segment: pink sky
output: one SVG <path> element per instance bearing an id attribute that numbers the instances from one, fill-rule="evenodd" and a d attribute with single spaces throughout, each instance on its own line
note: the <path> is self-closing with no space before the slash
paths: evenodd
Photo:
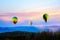
<path id="1" fill-rule="evenodd" d="M 0 19 L 4 20 L 5 21 L 11 21 L 11 18 L 15 16 L 17 16 L 19 20 L 17 21 L 23 22 L 21 21 L 30 20 L 34 20 L 32 21 L 37 20 L 43 21 L 43 14 L 46 13 L 50 16 L 49 17 L 48 21 L 53 22 L 60 22 L 60 8 L 47 7 L 41 7 L 43 8 L 38 8 L 28 9 L 23 12 L 17 13 L 13 13 L 9 12 L 5 13 L 0 13 Z M 41 9 L 41 10 L 40 11 L 40 9 Z"/>
<path id="2" fill-rule="evenodd" d="M 19 21 L 30 20 L 38 20 L 42 21 L 43 19 L 43 17 L 42 17 L 44 13 L 42 12 L 33 12 L 29 13 L 13 13 L 7 14 L 9 13 L 1 14 L 0 15 L 0 19 L 4 20 L 5 21 L 10 21 L 13 16 L 17 16 L 19 19 Z M 60 11 L 55 11 L 51 12 L 47 12 L 47 13 L 49 16 L 49 20 L 56 21 L 60 21 Z"/>

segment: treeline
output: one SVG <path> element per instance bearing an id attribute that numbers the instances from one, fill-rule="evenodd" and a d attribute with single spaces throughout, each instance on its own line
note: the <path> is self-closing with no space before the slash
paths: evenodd
<path id="1" fill-rule="evenodd" d="M 44 32 L 46 31 L 37 33 L 25 32 L 21 32 L 17 31 L 19 32 L 10 32 L 4 33 L 0 33 L 0 40 L 60 40 L 60 32 L 54 32 L 56 33 L 50 32 Z"/>

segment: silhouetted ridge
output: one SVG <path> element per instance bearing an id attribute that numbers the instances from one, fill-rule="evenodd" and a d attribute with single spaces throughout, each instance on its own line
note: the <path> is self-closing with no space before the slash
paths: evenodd
<path id="1" fill-rule="evenodd" d="M 14 32 L 12 32 L 0 33 L 0 40 L 60 40 L 60 32 L 55 32 L 54 34 L 51 32 L 45 32 L 45 31 L 37 33 L 28 32 L 16 31 Z"/>

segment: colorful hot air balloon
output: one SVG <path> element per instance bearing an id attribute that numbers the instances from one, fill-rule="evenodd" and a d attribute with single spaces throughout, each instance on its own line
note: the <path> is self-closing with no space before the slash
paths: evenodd
<path id="1" fill-rule="evenodd" d="M 45 13 L 43 16 L 44 21 L 47 22 L 49 17 L 48 14 Z"/>
<path id="2" fill-rule="evenodd" d="M 15 25 L 18 21 L 18 18 L 17 17 L 13 17 L 12 20 L 12 21 Z"/>

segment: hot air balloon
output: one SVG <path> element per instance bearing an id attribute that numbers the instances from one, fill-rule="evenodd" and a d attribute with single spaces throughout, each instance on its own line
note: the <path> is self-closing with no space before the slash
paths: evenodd
<path id="1" fill-rule="evenodd" d="M 43 16 L 44 21 L 47 22 L 48 20 L 48 16 L 49 18 L 48 14 L 45 13 Z"/>
<path id="2" fill-rule="evenodd" d="M 16 17 L 12 17 L 12 21 L 15 25 L 18 21 L 18 18 Z"/>
<path id="3" fill-rule="evenodd" d="M 32 25 L 32 21 L 30 21 L 30 25 Z"/>

